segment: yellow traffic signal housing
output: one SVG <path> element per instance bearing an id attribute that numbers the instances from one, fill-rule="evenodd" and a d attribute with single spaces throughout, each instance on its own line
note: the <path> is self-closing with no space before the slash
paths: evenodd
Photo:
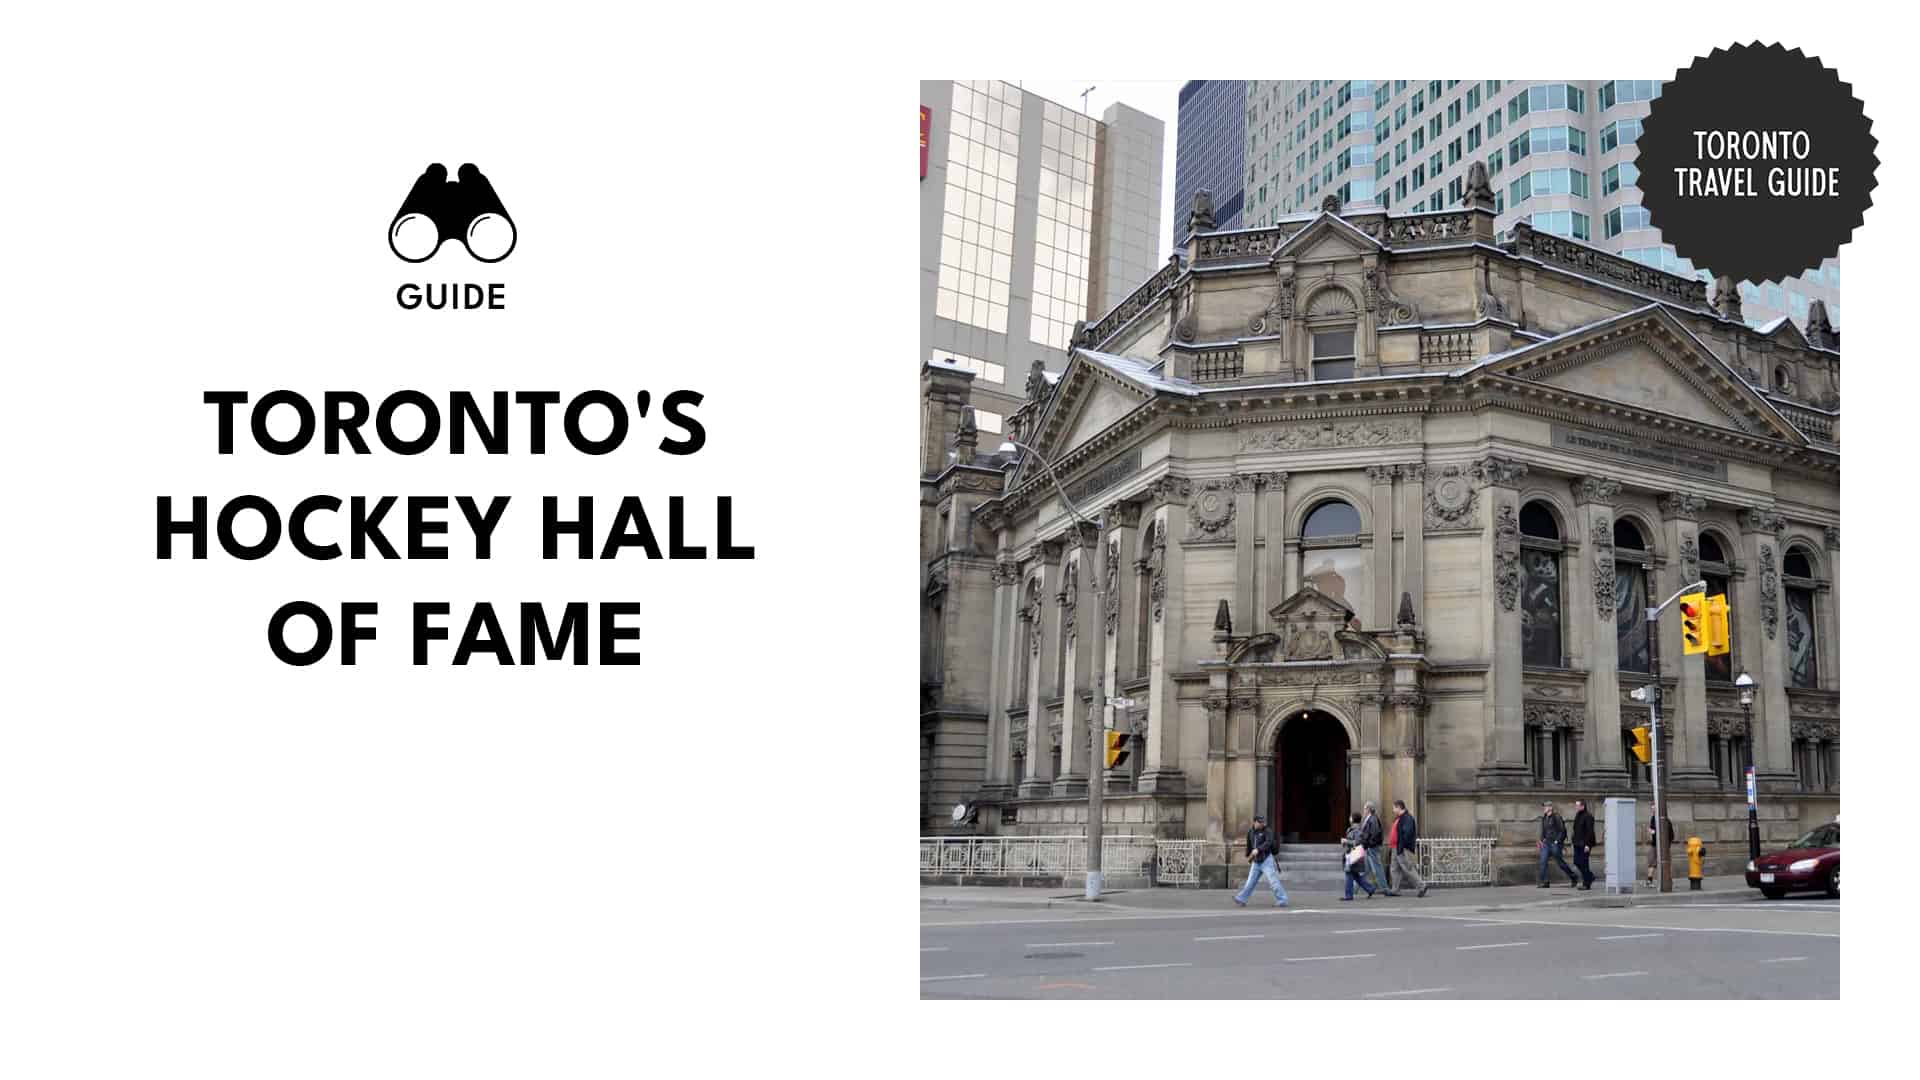
<path id="1" fill-rule="evenodd" d="M 1632 750 L 1635 756 L 1643 763 L 1648 763 L 1652 760 L 1651 729 L 1647 726 L 1640 726 L 1630 729 L 1635 741 Z"/>
<path id="2" fill-rule="evenodd" d="M 1729 608 L 1725 594 L 1710 596 L 1707 601 L 1707 632 L 1708 642 L 1707 655 L 1714 656 L 1725 655 L 1730 652 Z"/>
<path id="3" fill-rule="evenodd" d="M 1681 630 L 1683 638 L 1683 654 L 1690 655 L 1708 652 L 1708 643 L 1706 627 L 1706 598 L 1704 593 L 1688 593 L 1679 598 L 1678 604 L 1681 616 Z"/>
<path id="4" fill-rule="evenodd" d="M 1117 768 L 1127 760 L 1129 753 L 1126 745 L 1129 738 L 1128 733 L 1108 730 L 1104 733 L 1106 746 L 1105 755 L 1105 764 L 1108 769 Z"/>

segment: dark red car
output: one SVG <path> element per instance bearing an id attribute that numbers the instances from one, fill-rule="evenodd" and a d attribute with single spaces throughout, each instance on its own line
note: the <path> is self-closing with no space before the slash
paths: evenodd
<path id="1" fill-rule="evenodd" d="M 1840 839 L 1838 820 L 1815 828 L 1797 840 L 1785 851 L 1763 855 L 1748 864 L 1746 875 L 1747 885 L 1759 889 L 1767 899 L 1778 899 L 1790 892 L 1822 891 L 1834 899 L 1840 896 Z"/>

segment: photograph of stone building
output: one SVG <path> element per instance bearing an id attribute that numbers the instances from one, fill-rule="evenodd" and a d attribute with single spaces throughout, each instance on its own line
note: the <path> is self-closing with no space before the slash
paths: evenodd
<path id="1" fill-rule="evenodd" d="M 921 835 L 1082 835 L 1091 778 L 1104 771 L 1106 834 L 1210 842 L 1206 881 L 1245 873 L 1235 839 L 1260 811 L 1289 844 L 1331 841 L 1361 802 L 1406 799 L 1426 836 L 1492 838 L 1499 880 L 1531 880 L 1540 798 L 1649 797 L 1647 769 L 1629 751 L 1647 707 L 1629 695 L 1659 675 L 1667 811 L 1682 833 L 1708 839 L 1716 873 L 1746 864 L 1744 767 L 1758 771 L 1764 841 L 1772 848 L 1838 813 L 1839 335 L 1816 302 L 1805 323 L 1747 324 L 1734 282 L 1709 285 L 1517 223 L 1500 238 L 1487 171 L 1475 165 L 1456 208 L 1399 214 L 1334 198 L 1256 229 L 1216 230 L 1207 197 L 1194 198 L 1185 247 L 1103 316 L 1076 326 L 1064 370 L 1034 370 L 1003 434 L 982 434 L 968 405 L 973 371 L 934 359 L 922 362 Z M 1648 626 L 1645 609 L 1699 579 L 1730 601 L 1733 650 L 1723 657 L 1682 656 L 1677 618 Z M 1115 771 L 1089 767 L 1089 724 L 1133 733 L 1129 760 Z"/>

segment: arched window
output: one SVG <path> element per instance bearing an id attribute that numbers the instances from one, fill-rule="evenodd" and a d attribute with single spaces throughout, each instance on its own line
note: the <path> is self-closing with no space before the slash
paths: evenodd
<path id="1" fill-rule="evenodd" d="M 1732 606 L 1733 595 L 1730 586 L 1732 565 L 1726 554 L 1726 547 L 1718 536 L 1703 530 L 1698 536 L 1698 552 L 1701 577 L 1707 584 L 1706 592 L 1709 597 L 1725 595 L 1728 605 L 1728 623 L 1730 635 L 1737 624 L 1736 614 Z M 1705 679 L 1716 682 L 1731 682 L 1736 671 L 1734 653 L 1703 656 Z"/>
<path id="2" fill-rule="evenodd" d="M 1563 598 L 1561 564 L 1562 551 L 1561 534 L 1556 517 L 1548 504 L 1534 500 L 1523 507 L 1519 517 L 1521 540 L 1521 615 L 1523 666 L 1559 668 L 1563 666 Z"/>
<path id="3" fill-rule="evenodd" d="M 1785 392 L 1790 388 L 1790 378 L 1786 367 L 1782 365 L 1775 368 L 1774 375 L 1774 387 L 1776 391 Z"/>
<path id="4" fill-rule="evenodd" d="M 1313 508 L 1303 522 L 1300 541 L 1301 559 L 1301 581 L 1344 605 L 1358 615 L 1369 611 L 1370 590 L 1366 574 L 1366 558 L 1360 544 L 1361 517 L 1350 503 L 1336 499 L 1323 502 Z"/>
<path id="5" fill-rule="evenodd" d="M 1648 601 L 1645 542 L 1638 527 L 1626 519 L 1616 519 L 1613 530 L 1616 553 L 1615 571 L 1616 577 L 1615 594 L 1618 659 L 1618 671 L 1650 673 L 1652 643 L 1646 616 Z"/>
<path id="6" fill-rule="evenodd" d="M 1806 549 L 1794 546 L 1788 550 L 1783 560 L 1782 572 L 1785 595 L 1785 612 L 1788 686 L 1802 688 L 1818 687 L 1818 664 L 1816 643 L 1815 598 L 1816 584 L 1811 559 Z"/>

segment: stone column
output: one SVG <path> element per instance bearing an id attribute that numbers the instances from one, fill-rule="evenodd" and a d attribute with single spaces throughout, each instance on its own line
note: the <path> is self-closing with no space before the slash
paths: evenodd
<path id="1" fill-rule="evenodd" d="M 1684 652 L 1679 611 L 1670 608 L 1659 626 L 1663 675 L 1670 672 L 1677 677 L 1678 692 L 1673 701 L 1663 703 L 1662 724 L 1672 723 L 1674 753 L 1669 774 L 1678 786 L 1698 785 L 1706 788 L 1716 785 L 1708 750 L 1704 655 L 1687 656 Z M 1658 500 L 1663 521 L 1664 543 L 1673 554 L 1656 599 L 1663 600 L 1678 589 L 1699 579 L 1698 516 L 1707 503 L 1699 496 L 1675 492 Z"/>
<path id="2" fill-rule="evenodd" d="M 1135 649 L 1135 620 L 1129 617 L 1138 602 L 1132 592 L 1136 576 L 1129 572 L 1129 553 L 1136 549 L 1141 507 L 1134 503 L 1114 503 L 1106 508 L 1102 517 L 1109 533 L 1105 542 L 1102 571 L 1106 593 L 1104 613 L 1104 663 L 1098 676 L 1105 679 L 1108 699 L 1118 694 L 1121 658 L 1134 656 Z M 1110 703 L 1104 721 L 1106 726 L 1117 730 L 1124 727 Z"/>
<path id="3" fill-rule="evenodd" d="M 1016 779 L 1011 776 L 1011 753 L 1010 730 L 1007 712 L 1012 706 L 1009 683 L 1015 659 L 1013 650 L 1018 640 L 1017 629 L 1018 588 L 1021 579 L 1017 563 L 1005 553 L 1004 537 L 1001 546 L 1002 555 L 993 570 L 994 594 L 994 616 L 990 672 L 988 755 L 987 774 L 982 793 L 989 801 L 1012 796 Z"/>
<path id="4" fill-rule="evenodd" d="M 1792 790 L 1796 783 L 1792 755 L 1789 704 L 1786 692 L 1786 662 L 1780 574 L 1784 517 L 1767 509 L 1750 509 L 1739 513 L 1743 553 L 1750 565 L 1749 573 L 1738 583 L 1741 656 L 1748 659 L 1748 672 L 1756 681 L 1754 711 L 1754 757 L 1757 776 Z"/>
<path id="5" fill-rule="evenodd" d="M 1220 843 L 1237 824 L 1230 821 L 1227 786 L 1227 724 L 1229 703 L 1226 694 L 1226 671 L 1222 669 L 1212 673 L 1207 697 L 1203 701 L 1208 726 L 1206 774 L 1207 840 Z M 1233 853 L 1229 850 L 1227 862 L 1231 863 Z"/>
<path id="6" fill-rule="evenodd" d="M 1393 627 L 1398 594 L 1395 590 L 1393 539 L 1395 516 L 1393 484 L 1396 467 L 1389 465 L 1368 466 L 1367 474 L 1372 486 L 1373 544 L 1371 566 L 1372 611 L 1359 613 L 1367 630 L 1385 632 Z"/>
<path id="7" fill-rule="evenodd" d="M 1061 636 L 1066 641 L 1061 682 L 1063 686 L 1061 775 L 1055 778 L 1052 791 L 1058 796 L 1083 796 L 1093 771 L 1089 759 L 1088 703 L 1082 700 L 1082 692 L 1090 688 L 1089 673 L 1093 666 L 1094 641 L 1104 639 L 1087 628 L 1099 625 L 1092 601 L 1092 583 L 1097 561 L 1098 535 L 1090 524 L 1085 530 L 1077 526 L 1069 532 L 1059 604 L 1061 613 Z"/>
<path id="8" fill-rule="evenodd" d="M 1260 592 L 1255 602 L 1255 610 L 1246 613 L 1244 620 L 1249 634 L 1271 631 L 1268 612 L 1286 598 L 1285 582 L 1287 561 L 1285 539 L 1287 472 L 1271 472 L 1256 475 L 1256 480 L 1261 489 L 1262 523 L 1265 546 L 1264 557 L 1264 571 L 1260 577 Z"/>
<path id="9" fill-rule="evenodd" d="M 1046 797 L 1051 794 L 1052 769 L 1046 712 L 1043 703 L 1046 689 L 1052 686 L 1051 674 L 1054 636 L 1049 631 L 1057 631 L 1057 618 L 1050 618 L 1048 613 L 1059 610 L 1048 602 L 1058 583 L 1057 556 L 1059 550 L 1058 541 L 1051 541 L 1036 548 L 1038 592 L 1023 613 L 1029 625 L 1027 737 L 1025 769 L 1019 788 L 1022 798 Z"/>
<path id="10" fill-rule="evenodd" d="M 1416 618 L 1424 624 L 1427 608 L 1424 585 L 1425 464 L 1416 463 L 1399 466 L 1401 500 L 1397 519 L 1404 536 L 1404 558 L 1400 561 L 1397 587 L 1393 594 L 1395 605 L 1403 594 L 1411 597 L 1415 606 Z"/>
<path id="11" fill-rule="evenodd" d="M 1615 556 L 1613 541 L 1613 502 L 1620 492 L 1620 482 L 1600 476 L 1582 476 L 1571 483 L 1577 507 L 1575 527 L 1582 542 L 1573 576 L 1573 618 L 1580 631 L 1588 674 L 1586 693 L 1586 729 L 1593 737 L 1585 741 L 1588 757 L 1581 758 L 1581 780 L 1601 789 L 1625 788 L 1628 775 L 1619 734 L 1621 727 L 1618 663 L 1618 635 Z"/>
<path id="12" fill-rule="evenodd" d="M 1820 635 L 1816 643 L 1819 651 L 1816 657 L 1820 685 L 1824 690 L 1840 690 L 1840 644 L 1839 640 L 1840 614 L 1838 604 L 1840 593 L 1839 526 L 1826 526 L 1825 531 L 1825 545 L 1827 553 L 1827 581 L 1816 599 L 1819 605 Z"/>
<path id="13" fill-rule="evenodd" d="M 1184 789 L 1184 779 L 1177 758 L 1178 689 L 1171 676 L 1180 666 L 1182 627 L 1184 561 L 1179 540 L 1186 530 L 1186 503 L 1192 487 L 1184 478 L 1168 476 L 1156 482 L 1151 491 L 1153 505 L 1153 546 L 1149 556 L 1149 708 L 1146 752 L 1141 779 L 1142 792 L 1176 792 Z"/>
<path id="14" fill-rule="evenodd" d="M 1227 820 L 1236 828 L 1256 813 L 1271 814 L 1271 807 L 1260 805 L 1256 800 L 1259 786 L 1256 782 L 1258 756 L 1255 745 L 1259 716 L 1259 701 L 1257 688 L 1237 688 L 1231 694 L 1227 733 L 1230 740 L 1227 758 Z"/>
<path id="15" fill-rule="evenodd" d="M 1520 580 L 1517 484 L 1528 473 L 1526 464 L 1491 455 L 1473 464 L 1472 481 L 1482 489 L 1481 513 L 1487 541 L 1483 549 L 1482 572 L 1489 613 L 1482 643 L 1489 663 L 1484 721 L 1484 755 L 1478 778 L 1484 786 L 1524 785 L 1528 778 L 1524 742 L 1522 647 L 1519 604 Z"/>
<path id="16" fill-rule="evenodd" d="M 1257 475 L 1240 473 L 1231 479 L 1235 510 L 1234 517 L 1227 525 L 1235 542 L 1235 586 L 1233 596 L 1232 613 L 1242 634 L 1249 634 L 1257 621 L 1254 614 L 1257 572 L 1255 548 Z"/>

